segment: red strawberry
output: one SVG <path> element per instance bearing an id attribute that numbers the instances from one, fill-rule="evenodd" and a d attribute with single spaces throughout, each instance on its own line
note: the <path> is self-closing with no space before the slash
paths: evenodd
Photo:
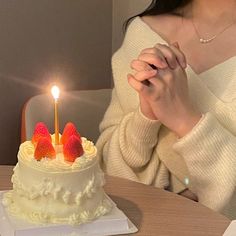
<path id="1" fill-rule="evenodd" d="M 75 161 L 75 159 L 83 155 L 84 151 L 82 146 L 81 141 L 76 135 L 71 135 L 67 143 L 63 146 L 63 150 L 64 158 L 66 161 L 73 162 Z"/>
<path id="2" fill-rule="evenodd" d="M 35 145 L 36 145 L 40 138 L 44 137 L 48 139 L 51 143 L 51 136 L 48 130 L 46 125 L 42 122 L 40 122 L 36 124 L 33 135 L 32 139 L 32 143 Z"/>
<path id="3" fill-rule="evenodd" d="M 63 131 L 63 133 L 60 140 L 60 143 L 64 145 L 67 143 L 70 137 L 70 136 L 74 135 L 77 136 L 77 137 L 80 141 L 81 144 L 81 138 L 79 133 L 78 133 L 76 128 L 74 124 L 70 122 L 68 123 L 67 123 Z"/>
<path id="4" fill-rule="evenodd" d="M 43 137 L 39 139 L 37 145 L 35 149 L 34 155 L 35 159 L 39 161 L 40 160 L 45 157 L 52 159 L 56 157 L 56 153 L 54 148 L 51 143 L 48 139 L 48 138 Z"/>

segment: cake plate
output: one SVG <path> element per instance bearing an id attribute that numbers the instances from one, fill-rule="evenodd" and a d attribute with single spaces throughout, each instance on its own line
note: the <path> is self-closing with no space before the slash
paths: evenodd
<path id="1" fill-rule="evenodd" d="M 2 204 L 2 200 L 4 191 L 0 191 L 0 236 L 50 236 L 106 236 L 113 235 L 134 233 L 138 231 L 136 227 L 127 217 L 121 210 L 117 208 L 116 204 L 108 197 L 113 205 L 114 205 L 112 210 L 108 215 L 103 216 L 98 219 L 88 223 L 82 224 L 78 226 L 62 225 L 51 224 L 43 225 L 31 224 L 27 222 L 14 217 L 8 215 L 3 205 Z"/>

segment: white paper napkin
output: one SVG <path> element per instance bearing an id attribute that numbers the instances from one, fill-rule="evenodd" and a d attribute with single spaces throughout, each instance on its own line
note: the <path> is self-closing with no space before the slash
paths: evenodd
<path id="1" fill-rule="evenodd" d="M 235 236 L 236 234 L 236 220 L 232 220 L 234 221 L 231 221 L 230 225 L 229 225 L 223 235 L 224 236 Z"/>

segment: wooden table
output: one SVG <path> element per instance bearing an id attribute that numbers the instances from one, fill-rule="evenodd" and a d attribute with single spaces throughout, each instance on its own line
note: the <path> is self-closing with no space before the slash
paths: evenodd
<path id="1" fill-rule="evenodd" d="M 157 235 L 165 236 L 169 235 L 180 236 L 221 236 L 231 221 L 229 219 L 197 203 L 175 194 L 163 190 L 133 182 L 124 179 L 108 176 L 106 176 L 107 181 L 105 189 L 111 198 L 116 202 L 118 206 L 131 220 L 138 228 L 139 232 L 134 235 L 143 236 L 159 236 Z M 10 182 L 10 178 L 12 174 L 12 166 L 0 166 L 0 190 L 12 189 L 12 185 Z"/>

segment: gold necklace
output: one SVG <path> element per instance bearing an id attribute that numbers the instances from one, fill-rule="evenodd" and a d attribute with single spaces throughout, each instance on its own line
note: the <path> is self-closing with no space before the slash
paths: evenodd
<path id="1" fill-rule="evenodd" d="M 221 31 L 209 38 L 206 38 L 202 37 L 197 29 L 197 28 L 194 22 L 193 11 L 192 9 L 192 16 L 191 21 L 195 32 L 198 38 L 200 43 L 202 44 L 206 44 L 211 42 L 212 41 L 218 36 L 224 32 L 233 25 L 235 24 L 235 19 L 233 19 L 231 23 L 221 30 Z"/>

